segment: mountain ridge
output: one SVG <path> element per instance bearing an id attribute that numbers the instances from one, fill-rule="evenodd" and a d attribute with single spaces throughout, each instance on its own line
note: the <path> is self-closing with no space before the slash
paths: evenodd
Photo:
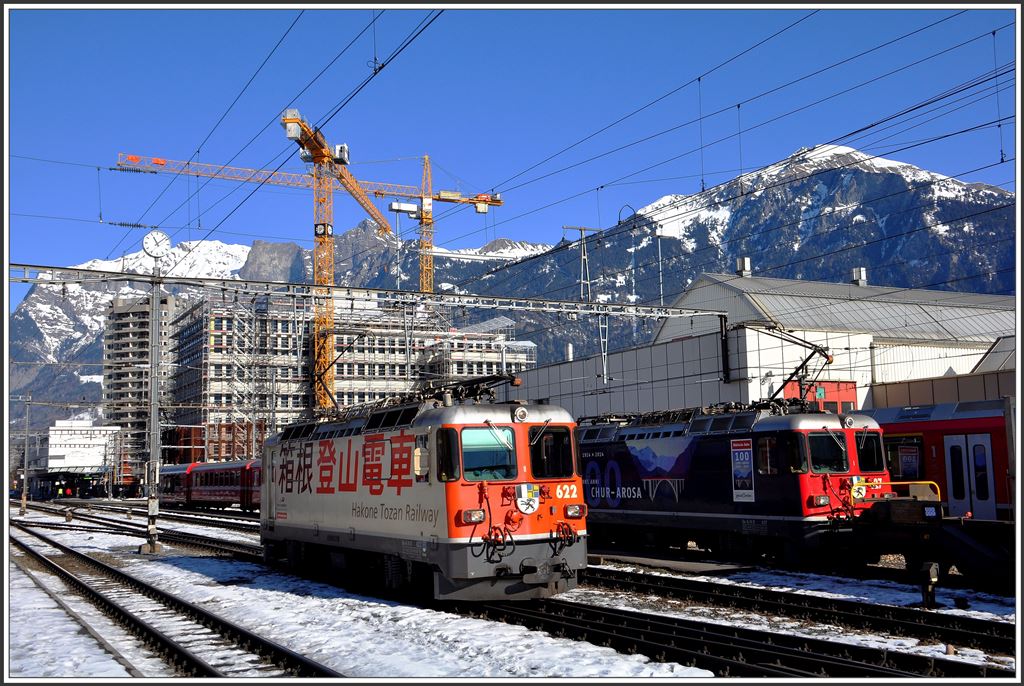
<path id="1" fill-rule="evenodd" d="M 588 238 L 592 291 L 597 301 L 659 303 L 659 246 L 666 306 L 702 272 L 733 272 L 736 257 L 751 256 L 755 275 L 846 282 L 853 267 L 867 267 L 869 282 L 897 287 L 948 286 L 952 290 L 992 293 L 1013 292 L 1016 282 L 1013 242 L 1015 229 L 1014 207 L 998 208 L 1015 202 L 1015 194 L 987 184 L 966 182 L 842 146 L 817 146 L 800 150 L 783 160 L 697 194 L 669 194 L 645 205 L 636 214 Z M 147 292 L 124 284 L 91 287 L 35 285 L 10 318 L 11 360 L 11 393 L 41 392 L 64 384 L 66 393 L 98 397 L 98 386 L 35 363 L 101 361 L 102 308 L 115 293 L 144 296 Z M 441 291 L 568 300 L 579 299 L 579 256 L 574 243 L 536 244 L 499 237 L 478 248 L 435 249 L 435 289 Z M 294 244 L 258 240 L 248 247 L 214 241 L 179 243 L 165 263 L 181 262 L 171 273 L 269 281 L 312 282 L 312 252 Z M 371 220 L 335 236 L 335 283 L 361 287 L 416 290 L 418 269 L 417 241 L 379 235 Z M 537 342 L 541 364 L 559 359 L 569 339 L 580 356 L 597 352 L 596 324 L 518 313 L 516 335 Z M 613 349 L 649 341 L 656 328 L 649 322 L 612 321 Z M 149 273 L 153 262 L 136 253 L 117 260 L 90 260 L 81 267 Z M 478 316 L 468 313 L 459 326 L 493 314 L 490 310 Z M 88 367 L 81 374 L 89 376 L 100 367 Z"/>

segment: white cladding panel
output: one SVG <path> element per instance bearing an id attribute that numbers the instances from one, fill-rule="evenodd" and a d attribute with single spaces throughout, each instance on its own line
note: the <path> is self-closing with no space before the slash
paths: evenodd
<path id="1" fill-rule="evenodd" d="M 987 347 L 968 347 L 876 344 L 874 352 L 874 378 L 876 382 L 881 383 L 970 373 L 976 364 L 984 357 Z"/>
<path id="2" fill-rule="evenodd" d="M 49 429 L 48 454 L 48 469 L 82 468 L 99 470 L 103 468 L 109 440 L 117 434 L 119 427 L 113 426 L 92 426 L 90 422 L 70 421 L 58 421 Z"/>

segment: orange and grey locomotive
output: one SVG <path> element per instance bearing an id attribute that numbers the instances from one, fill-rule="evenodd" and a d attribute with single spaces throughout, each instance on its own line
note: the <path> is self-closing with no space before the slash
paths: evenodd
<path id="1" fill-rule="evenodd" d="M 548 597 L 577 586 L 577 572 L 586 566 L 586 507 L 575 452 L 575 424 L 567 411 L 552 405 L 482 402 L 480 397 L 494 396 L 488 387 L 460 388 L 454 395 L 449 387 L 432 399 L 421 397 L 411 402 L 395 401 L 348 409 L 331 421 L 293 425 L 265 441 L 261 501 L 262 540 L 268 559 L 286 558 L 291 565 L 309 564 L 339 572 L 348 578 L 373 580 L 389 588 L 407 588 L 439 599 L 480 600 Z"/>

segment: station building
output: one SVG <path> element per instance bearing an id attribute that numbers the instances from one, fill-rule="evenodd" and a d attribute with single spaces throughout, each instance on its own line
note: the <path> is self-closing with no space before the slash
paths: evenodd
<path id="1" fill-rule="evenodd" d="M 61 496 L 81 497 L 91 495 L 116 494 L 122 481 L 117 472 L 120 467 L 117 448 L 121 427 L 108 425 L 96 426 L 89 420 L 58 420 L 48 430 L 48 447 L 44 474 L 40 473 L 37 492 L 38 497 L 46 499 Z"/>

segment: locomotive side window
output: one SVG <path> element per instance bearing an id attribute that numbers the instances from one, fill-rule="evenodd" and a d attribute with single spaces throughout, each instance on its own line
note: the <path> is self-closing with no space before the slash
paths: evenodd
<path id="1" fill-rule="evenodd" d="M 532 475 L 536 478 L 561 478 L 573 476 L 573 457 L 569 430 L 561 427 L 548 428 L 534 427 L 529 430 L 531 466 Z"/>
<path id="2" fill-rule="evenodd" d="M 766 436 L 758 439 L 757 460 L 757 473 L 761 475 L 773 475 L 778 473 L 777 439 L 773 436 Z"/>
<path id="3" fill-rule="evenodd" d="M 472 481 L 493 480 L 508 480 L 517 477 L 517 467 L 515 455 L 515 438 L 513 430 L 508 427 L 491 426 L 486 428 L 465 428 L 461 432 L 463 464 L 465 478 Z"/>
<path id="4" fill-rule="evenodd" d="M 810 451 L 812 473 L 846 473 L 849 469 L 849 465 L 845 442 L 845 435 L 838 432 L 812 432 L 808 436 Z"/>
<path id="5" fill-rule="evenodd" d="M 807 466 L 800 435 L 791 433 L 779 433 L 779 434 L 758 437 L 757 448 L 757 470 L 759 475 L 775 475 L 781 472 L 793 474 L 807 472 Z"/>
<path id="6" fill-rule="evenodd" d="M 876 433 L 869 433 L 865 432 L 857 439 L 858 447 L 858 464 L 862 472 L 883 472 L 885 469 L 885 460 L 880 436 Z"/>
<path id="7" fill-rule="evenodd" d="M 436 438 L 437 446 L 438 477 L 441 482 L 445 482 L 458 480 L 460 475 L 457 447 L 456 433 L 455 429 L 438 429 Z"/>

